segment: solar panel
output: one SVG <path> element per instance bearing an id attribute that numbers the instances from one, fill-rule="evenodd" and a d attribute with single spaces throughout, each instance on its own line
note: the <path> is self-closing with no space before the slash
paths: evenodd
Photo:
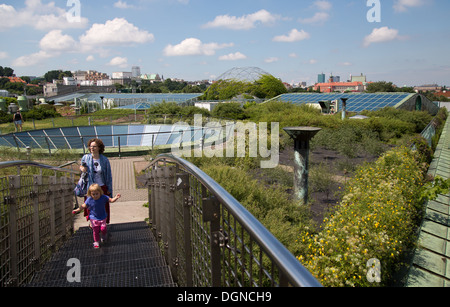
<path id="1" fill-rule="evenodd" d="M 72 149 L 75 148 L 83 148 L 83 144 L 78 130 L 77 127 L 63 127 L 65 128 L 61 128 L 62 133 L 66 138 L 67 142 Z"/>
<path id="2" fill-rule="evenodd" d="M 161 133 L 163 134 L 158 134 L 156 138 L 154 146 L 155 145 L 157 146 L 162 145 L 166 145 L 168 142 L 171 133 Z M 172 126 L 170 126 L 162 125 L 160 131 L 161 132 L 171 132 L 172 130 Z"/>
<path id="3" fill-rule="evenodd" d="M 128 146 L 128 135 L 127 137 L 128 131 L 128 126 L 126 125 L 117 125 L 119 126 L 114 126 L 112 127 L 112 131 L 114 136 L 113 138 L 113 142 L 114 146 L 118 146 L 119 142 L 119 137 L 120 139 L 120 145 L 123 146 Z"/>
<path id="4" fill-rule="evenodd" d="M 143 136 L 142 141 L 142 146 L 152 146 L 154 142 L 156 139 L 156 134 L 148 134 L 151 133 L 155 133 L 159 132 L 160 128 L 160 126 L 158 125 L 153 125 L 151 126 L 145 126 L 144 134 L 145 133 L 147 133 Z"/>
<path id="5" fill-rule="evenodd" d="M 109 126 L 97 126 L 96 129 L 98 138 L 100 138 L 103 142 L 106 147 L 108 147 L 113 146 L 112 127 L 112 126 L 107 125 Z"/>
<path id="6" fill-rule="evenodd" d="M 128 137 L 128 145 L 131 146 L 141 146 L 142 137 L 142 133 L 144 133 L 145 127 L 146 126 L 140 125 L 132 125 L 128 127 L 130 128 L 129 129 L 128 133 L 130 134 Z M 138 134 L 136 135 L 130 135 L 132 134 Z"/>
<path id="7" fill-rule="evenodd" d="M 65 138 L 64 138 L 60 129 L 61 128 L 57 128 L 53 129 L 48 129 L 44 130 L 45 134 L 49 137 L 49 142 L 56 148 L 61 149 L 68 148 L 68 145 Z"/>
<path id="8" fill-rule="evenodd" d="M 399 103 L 415 94 L 412 93 L 319 93 L 292 93 L 281 95 L 273 99 L 284 102 L 289 102 L 297 104 L 314 103 L 319 103 L 319 101 L 328 101 L 339 100 L 339 109 L 342 109 L 342 103 L 341 98 L 348 98 L 347 103 L 347 111 L 352 112 L 360 112 L 364 110 L 377 110 L 389 106 L 394 107 Z"/>

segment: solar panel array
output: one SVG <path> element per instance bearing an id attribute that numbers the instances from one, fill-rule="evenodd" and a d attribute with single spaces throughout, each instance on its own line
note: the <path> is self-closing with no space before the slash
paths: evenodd
<path id="1" fill-rule="evenodd" d="M 70 94 L 54 99 L 49 98 L 50 100 L 54 100 L 55 102 L 70 101 L 74 100 L 74 98 L 81 99 L 86 99 L 89 101 L 96 101 L 97 103 L 101 103 L 103 99 L 113 99 L 118 106 L 123 106 L 128 104 L 132 104 L 140 102 L 155 103 L 166 101 L 167 102 L 172 102 L 183 103 L 196 98 L 202 95 L 201 93 L 179 93 L 171 94 L 173 93 L 161 94 L 150 93 L 142 94 L 109 93 L 91 94 L 87 94 L 73 93 L 75 94 Z"/>
<path id="2" fill-rule="evenodd" d="M 195 127 L 184 125 L 107 125 L 105 126 L 94 126 L 72 127 L 56 128 L 41 130 L 35 130 L 9 134 L 0 136 L 0 146 L 25 148 L 27 147 L 39 149 L 82 149 L 87 146 L 88 141 L 93 138 L 101 138 L 106 147 L 118 147 L 120 142 L 120 147 L 148 146 L 149 147 L 176 144 L 190 142 L 199 142 L 202 138 L 207 142 L 213 141 L 216 136 L 228 136 L 232 135 L 233 125 L 228 125 L 224 128 L 216 127 Z"/>
<path id="3" fill-rule="evenodd" d="M 360 112 L 364 110 L 368 110 L 371 111 L 381 109 L 385 107 L 395 107 L 401 103 L 406 101 L 416 94 L 413 93 L 294 93 L 290 94 L 284 94 L 273 99 L 276 100 L 286 102 L 291 102 L 297 104 L 318 103 L 321 101 L 330 101 L 339 100 L 339 110 L 342 110 L 342 103 L 341 98 L 348 98 L 347 103 L 347 111 L 352 112 Z"/>

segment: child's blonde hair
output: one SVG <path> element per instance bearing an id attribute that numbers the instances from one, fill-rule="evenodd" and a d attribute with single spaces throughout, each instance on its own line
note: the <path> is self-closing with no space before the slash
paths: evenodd
<path id="1" fill-rule="evenodd" d="M 87 194 L 88 197 L 91 197 L 92 192 L 97 191 L 99 191 L 101 195 L 103 195 L 103 191 L 101 187 L 97 184 L 92 184 L 89 188 Z"/>

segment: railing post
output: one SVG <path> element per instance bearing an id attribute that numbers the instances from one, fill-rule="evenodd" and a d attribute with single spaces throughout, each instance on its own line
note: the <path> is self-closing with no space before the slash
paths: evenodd
<path id="1" fill-rule="evenodd" d="M 211 252 L 211 270 L 212 278 L 211 276 L 212 287 L 221 287 L 221 253 L 220 240 L 221 236 L 220 227 L 220 204 L 214 196 L 211 196 L 207 198 L 204 197 L 202 201 L 203 219 L 204 222 L 210 222 L 210 234 L 211 240 L 210 244 Z M 204 196 L 207 193 L 203 193 Z"/>
<path id="2" fill-rule="evenodd" d="M 193 200 L 190 196 L 190 192 L 189 173 L 177 174 L 177 188 L 182 190 L 182 196 L 183 224 L 183 228 L 185 259 L 185 264 L 184 271 L 186 275 L 186 284 L 181 286 L 189 287 L 193 287 L 193 272 L 191 238 L 191 208 L 193 204 Z"/>
<path id="3" fill-rule="evenodd" d="M 157 239 L 165 241 L 163 223 L 162 223 L 164 215 L 164 211 L 165 197 L 164 192 L 165 184 L 164 175 L 164 171 L 161 167 L 157 167 L 155 171 L 156 171 L 157 180 L 156 197 L 156 205 L 157 203 L 156 212 L 156 223 Z"/>
<path id="4" fill-rule="evenodd" d="M 164 170 L 166 181 L 166 202 L 165 215 L 166 219 L 164 222 L 166 225 L 167 236 L 166 237 L 166 243 L 168 263 L 172 273 L 173 277 L 176 283 L 178 279 L 177 256 L 177 249 L 176 226 L 175 210 L 176 172 L 176 168 L 173 166 L 166 166 Z"/>
<path id="5" fill-rule="evenodd" d="M 56 242 L 56 220 L 55 215 L 56 217 L 55 206 L 55 201 L 54 197 L 55 195 L 54 191 L 56 190 L 56 177 L 50 175 L 49 180 L 49 189 L 47 192 L 49 204 L 50 214 L 50 242 L 49 247 L 51 251 L 54 251 L 54 249 Z"/>
<path id="6" fill-rule="evenodd" d="M 18 254 L 17 229 L 17 222 L 18 214 L 17 210 L 18 202 L 18 194 L 17 192 L 20 187 L 20 176 L 9 176 L 10 191 L 10 195 L 7 199 L 7 203 L 9 207 L 10 242 L 10 279 L 7 285 L 13 287 L 18 286 Z"/>
<path id="7" fill-rule="evenodd" d="M 38 195 L 39 188 L 42 184 L 42 176 L 35 175 L 33 178 L 33 182 L 34 184 L 31 193 L 30 198 L 32 199 L 33 207 L 33 231 L 34 247 L 34 251 L 35 271 L 39 270 L 40 266 L 40 261 L 41 256 L 40 249 L 40 227 L 39 204 L 39 193 Z"/>

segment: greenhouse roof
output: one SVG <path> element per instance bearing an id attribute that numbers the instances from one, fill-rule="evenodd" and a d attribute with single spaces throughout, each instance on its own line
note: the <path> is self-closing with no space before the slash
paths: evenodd
<path id="1" fill-rule="evenodd" d="M 284 94 L 274 98 L 274 100 L 299 104 L 318 103 L 321 101 L 333 101 L 338 100 L 341 108 L 341 98 L 348 98 L 347 103 L 347 111 L 354 112 L 360 112 L 364 110 L 377 110 L 386 107 L 393 107 L 397 108 L 416 94 L 412 93 L 395 92 L 393 93 L 298 93 Z"/>

